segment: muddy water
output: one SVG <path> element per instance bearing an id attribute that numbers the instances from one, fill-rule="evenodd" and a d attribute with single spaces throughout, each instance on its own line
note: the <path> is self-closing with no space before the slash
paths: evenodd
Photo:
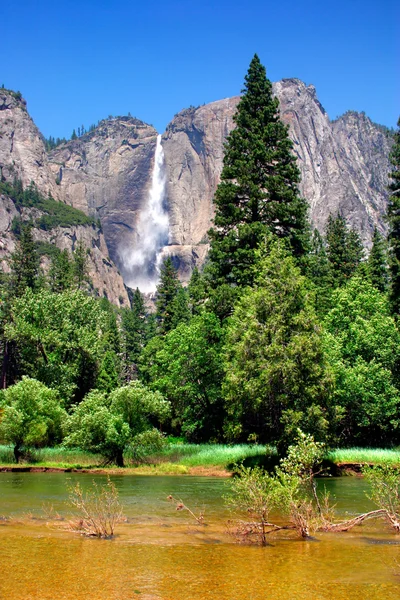
<path id="1" fill-rule="evenodd" d="M 230 483 L 220 479 L 173 477 L 114 477 L 127 518 L 113 541 L 83 538 L 67 531 L 65 526 L 71 512 L 66 506 L 67 486 L 79 481 L 83 487 L 91 483 L 93 476 L 52 473 L 0 473 L 0 515 L 11 516 L 11 520 L 0 521 L 0 600 L 119 600 L 138 599 L 189 600 L 195 599 L 228 600 L 303 600 L 400 599 L 400 537 L 392 534 L 382 523 L 365 525 L 346 534 L 318 534 L 316 541 L 299 541 L 290 537 L 274 539 L 268 548 L 236 545 L 226 533 L 226 521 L 229 515 L 221 500 Z M 357 478 L 329 479 L 327 486 L 338 500 L 337 511 L 342 517 L 372 508 L 364 493 L 365 482 Z M 182 499 L 194 510 L 206 510 L 206 527 L 199 527 L 187 513 L 176 511 L 165 499 L 170 494 Z M 96 480 L 100 482 L 105 479 L 97 475 Z"/>

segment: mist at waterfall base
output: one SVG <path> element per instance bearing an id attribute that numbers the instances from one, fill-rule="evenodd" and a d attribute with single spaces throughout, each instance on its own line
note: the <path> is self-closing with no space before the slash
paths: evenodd
<path id="1" fill-rule="evenodd" d="M 159 280 L 160 268 L 162 260 L 162 248 L 168 244 L 169 224 L 168 214 L 166 208 L 166 179 L 164 163 L 164 154 L 161 142 L 161 135 L 158 135 L 157 140 L 151 186 L 146 203 L 139 215 L 133 246 L 129 248 L 125 248 L 121 254 L 123 262 L 125 284 L 134 289 L 139 288 L 142 293 L 151 293 L 156 291 L 156 287 Z"/>

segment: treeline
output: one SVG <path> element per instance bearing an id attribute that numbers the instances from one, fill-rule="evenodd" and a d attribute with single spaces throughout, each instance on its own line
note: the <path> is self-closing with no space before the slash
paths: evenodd
<path id="1" fill-rule="evenodd" d="M 0 181 L 0 193 L 9 197 L 14 203 L 19 212 L 24 208 L 36 208 L 44 214 L 37 218 L 32 217 L 29 221 L 30 225 L 43 230 L 49 231 L 56 227 L 87 226 L 91 225 L 100 227 L 100 223 L 74 207 L 55 200 L 50 194 L 46 198 L 37 188 L 34 182 L 24 189 L 20 179 L 16 178 L 11 182 Z M 21 231 L 21 227 L 26 221 L 21 217 L 17 217 L 13 219 L 12 228 L 12 232 L 18 237 Z"/>
<path id="2" fill-rule="evenodd" d="M 149 312 L 139 290 L 133 291 L 131 308 L 119 311 L 106 300 L 89 297 L 84 265 L 84 252 L 72 257 L 65 252 L 54 255 L 48 276 L 39 273 L 37 252 L 25 229 L 2 286 L 1 323 L 3 408 L 0 437 L 14 444 L 16 455 L 28 444 L 63 443 L 104 454 L 105 459 L 123 464 L 124 451 L 163 444 L 162 431 L 195 442 L 238 441 L 276 444 L 283 454 L 300 430 L 330 445 L 389 446 L 400 442 L 400 334 L 397 321 L 400 310 L 400 258 L 399 229 L 400 133 L 396 133 L 393 151 L 388 218 L 390 226 L 388 242 L 375 229 L 372 249 L 367 259 L 358 234 L 347 226 L 343 215 L 330 215 L 325 233 L 311 232 L 307 217 L 307 204 L 298 192 L 299 175 L 287 129 L 279 117 L 279 105 L 263 67 L 255 55 L 245 79 L 245 88 L 234 117 L 236 126 L 227 138 L 223 170 L 215 198 L 216 213 L 208 261 L 202 273 L 195 268 L 187 288 L 182 287 L 171 257 L 162 264 L 154 312 Z M 42 402 L 50 393 L 58 412 L 52 421 Z M 38 403 L 18 430 L 16 412 L 22 416 L 35 397 Z"/>

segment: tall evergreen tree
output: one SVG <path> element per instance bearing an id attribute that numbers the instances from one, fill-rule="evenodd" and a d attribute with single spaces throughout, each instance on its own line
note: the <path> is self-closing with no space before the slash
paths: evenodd
<path id="1" fill-rule="evenodd" d="M 176 297 L 181 285 L 179 281 L 177 271 L 173 265 L 171 257 L 167 257 L 164 262 L 161 268 L 160 278 L 160 282 L 157 287 L 156 306 L 156 317 L 158 324 L 158 333 L 163 334 L 167 333 L 173 329 L 177 325 L 175 317 L 176 307 Z"/>
<path id="2" fill-rule="evenodd" d="M 138 288 L 133 293 L 131 309 L 124 309 L 122 313 L 122 325 L 124 333 L 126 352 L 130 361 L 136 364 L 141 353 L 147 341 L 147 332 L 146 311 L 143 296 Z"/>
<path id="3" fill-rule="evenodd" d="M 57 252 L 52 259 L 49 271 L 50 288 L 53 292 L 57 293 L 65 291 L 71 288 L 73 275 L 72 270 L 72 265 L 68 251 L 65 249 L 61 252 Z"/>
<path id="4" fill-rule="evenodd" d="M 389 246 L 389 264 L 391 276 L 391 285 L 390 294 L 392 307 L 395 314 L 400 315 L 400 117 L 398 123 L 398 129 L 394 135 L 394 144 L 391 151 L 390 158 L 393 168 L 390 174 L 389 195 L 388 211 L 387 213 L 389 224 L 389 232 L 388 236 Z"/>
<path id="5" fill-rule="evenodd" d="M 368 278 L 373 286 L 382 292 L 386 290 L 388 285 L 388 270 L 385 241 L 375 226 L 373 236 L 373 243 L 370 254 L 368 258 L 367 266 Z"/>
<path id="6" fill-rule="evenodd" d="M 33 290 L 37 289 L 38 285 L 39 265 L 40 261 L 32 235 L 32 228 L 28 225 L 21 226 L 21 236 L 17 247 L 15 251 L 11 256 L 10 263 L 10 296 L 15 297 L 21 297 L 28 287 Z"/>
<path id="7" fill-rule="evenodd" d="M 363 247 L 358 233 L 353 229 L 349 230 L 346 224 L 346 220 L 342 215 L 338 214 L 335 218 L 331 214 L 328 219 L 326 231 L 327 254 L 331 269 L 332 286 L 337 287 L 345 284 L 354 273 L 363 258 Z"/>
<path id="8" fill-rule="evenodd" d="M 245 87 L 234 118 L 236 127 L 227 137 L 221 181 L 217 189 L 214 200 L 216 208 L 215 227 L 211 229 L 210 270 L 213 281 L 218 284 L 249 285 L 254 279 L 255 251 L 268 230 L 280 238 L 287 238 L 294 256 L 300 256 L 305 252 L 307 241 L 307 203 L 299 195 L 298 186 L 300 175 L 292 149 L 292 143 L 288 135 L 288 127 L 280 120 L 278 99 L 272 96 L 272 83 L 267 79 L 265 68 L 255 54 L 245 78 Z"/>
<path id="9" fill-rule="evenodd" d="M 79 240 L 74 250 L 73 257 L 73 273 L 77 289 L 81 290 L 85 287 L 84 285 L 88 280 L 87 252 L 87 249 L 82 240 Z"/>

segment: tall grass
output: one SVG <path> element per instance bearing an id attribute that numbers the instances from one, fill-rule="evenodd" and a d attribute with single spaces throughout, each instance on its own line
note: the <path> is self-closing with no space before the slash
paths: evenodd
<path id="1" fill-rule="evenodd" d="M 28 451 L 26 458 L 21 461 L 38 466 L 57 467 L 88 467 L 102 464 L 103 460 L 101 456 L 82 451 L 78 449 L 52 448 L 41 448 Z M 0 445 L 0 464 L 5 464 L 7 465 L 15 463 L 14 455 L 12 446 Z"/>
<path id="2" fill-rule="evenodd" d="M 327 458 L 336 464 L 346 463 L 349 464 L 356 464 L 361 463 L 386 465 L 387 464 L 400 466 L 400 450 L 357 448 L 350 448 L 348 449 L 338 449 L 332 450 L 328 453 Z"/>
<path id="3" fill-rule="evenodd" d="M 226 467 L 231 464 L 251 458 L 261 458 L 266 456 L 266 452 L 271 455 L 276 455 L 275 449 L 259 445 L 254 445 L 238 444 L 234 445 L 214 444 L 197 444 L 180 443 L 176 444 L 171 444 L 155 457 L 149 457 L 149 460 L 166 461 L 181 464 L 187 466 L 219 466 Z"/>

